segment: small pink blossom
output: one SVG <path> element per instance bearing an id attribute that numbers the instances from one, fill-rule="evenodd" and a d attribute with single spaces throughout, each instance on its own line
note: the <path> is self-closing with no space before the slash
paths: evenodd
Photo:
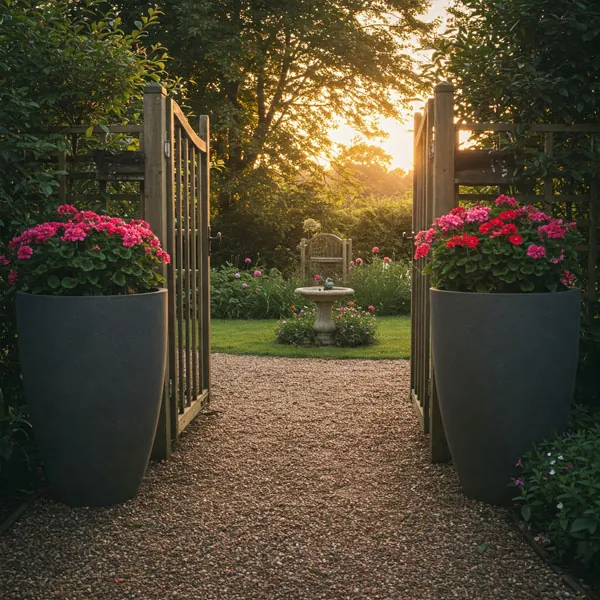
<path id="1" fill-rule="evenodd" d="M 241 289 L 246 289 L 248 287 L 246 283 L 242 283 L 241 287 L 243 288 Z"/>
<path id="2" fill-rule="evenodd" d="M 498 206 L 502 206 L 504 205 L 509 206 L 512 208 L 516 207 L 516 201 L 514 197 L 510 197 L 503 194 L 500 194 L 495 201 L 495 205 Z"/>
<path id="3" fill-rule="evenodd" d="M 544 225 L 538 227 L 538 232 L 541 234 L 545 234 L 549 239 L 560 239 L 564 238 L 568 230 L 567 228 L 562 226 L 562 220 L 556 220 Z M 543 236 L 540 234 L 540 238 Z"/>
<path id="4" fill-rule="evenodd" d="M 546 257 L 546 251 L 545 247 L 532 244 L 528 247 L 527 252 L 527 256 L 528 256 L 534 259 L 540 259 Z"/>
<path id="5" fill-rule="evenodd" d="M 165 251 L 161 249 L 160 248 L 157 252 L 157 256 L 162 263 L 165 264 L 170 264 L 171 260 L 171 258 L 169 254 Z"/>
<path id="6" fill-rule="evenodd" d="M 490 207 L 476 206 L 466 211 L 465 222 L 484 222 L 488 220 L 491 209 Z"/>
<path id="7" fill-rule="evenodd" d="M 253 272 L 253 276 L 256 277 L 261 277 L 262 275 L 261 271 L 260 270 L 256 270 Z"/>
<path id="8" fill-rule="evenodd" d="M 376 308 L 372 305 L 369 305 L 368 308 L 369 311 L 374 311 L 375 309 Z"/>
<path id="9" fill-rule="evenodd" d="M 56 212 L 60 216 L 72 217 L 77 215 L 79 211 L 73 206 L 68 204 L 64 204 L 64 205 L 59 206 Z"/>
<path id="10" fill-rule="evenodd" d="M 5 255 L 0 255 L 0 265 L 2 266 L 6 266 L 10 264 L 10 260 L 7 259 Z"/>
<path id="11" fill-rule="evenodd" d="M 379 247 L 376 246 L 372 248 L 372 253 L 374 254 L 378 254 L 380 251 Z"/>
<path id="12" fill-rule="evenodd" d="M 550 259 L 550 262 L 554 264 L 558 264 L 564 261 L 565 255 L 565 250 L 561 248 L 561 252 L 559 256 L 554 258 Z"/>
<path id="13" fill-rule="evenodd" d="M 73 242 L 82 241 L 86 239 L 86 233 L 83 228 L 78 225 L 76 226 L 71 226 L 65 229 L 65 231 L 61 239 L 63 241 L 69 241 Z"/>
<path id="14" fill-rule="evenodd" d="M 26 260 L 30 259 L 33 254 L 33 250 L 30 246 L 24 245 L 18 249 L 17 254 L 17 258 L 22 260 Z"/>
<path id="15" fill-rule="evenodd" d="M 383 258 L 384 262 L 384 263 L 388 263 L 388 264 L 392 262 L 392 259 L 390 257 L 386 256 Z"/>
<path id="16" fill-rule="evenodd" d="M 575 279 L 574 275 L 569 271 L 564 269 L 563 274 L 563 275 L 560 280 L 562 284 L 569 287 L 573 286 Z"/>
<path id="17" fill-rule="evenodd" d="M 251 258 L 248 257 L 244 259 L 245 264 L 250 264 L 252 262 Z"/>
<path id="18" fill-rule="evenodd" d="M 237 271 L 234 275 L 235 280 L 236 279 L 240 279 L 241 276 L 239 272 L 238 274 Z"/>
<path id="19" fill-rule="evenodd" d="M 11 271 L 10 271 L 8 275 L 7 280 L 10 285 L 14 285 L 18 277 L 18 272 L 13 270 Z"/>
<path id="20" fill-rule="evenodd" d="M 528 218 L 530 221 L 535 222 L 545 222 L 549 221 L 553 218 L 551 217 L 545 213 L 540 211 L 534 210 L 534 211 L 529 213 Z"/>
<path id="21" fill-rule="evenodd" d="M 357 265 L 361 265 L 363 263 L 363 259 L 359 257 L 355 259 L 355 264 Z"/>
<path id="22" fill-rule="evenodd" d="M 459 229 L 463 227 L 464 223 L 463 219 L 459 216 L 454 214 L 448 214 L 440 217 L 434 220 L 434 226 L 436 226 L 444 232 L 454 229 Z"/>
<path id="23" fill-rule="evenodd" d="M 424 243 L 417 247 L 414 257 L 417 260 L 424 257 L 428 255 L 430 249 L 430 245 L 426 243 Z"/>

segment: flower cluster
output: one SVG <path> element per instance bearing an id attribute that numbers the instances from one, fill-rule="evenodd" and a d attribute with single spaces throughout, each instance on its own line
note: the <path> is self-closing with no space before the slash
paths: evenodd
<path id="1" fill-rule="evenodd" d="M 57 216 L 63 220 L 41 223 L 14 237 L 8 244 L 7 253 L 0 255 L 0 266 L 8 268 L 7 282 L 23 290 L 34 294 L 67 295 L 101 295 L 137 293 L 149 291 L 164 281 L 157 271 L 157 267 L 170 262 L 170 255 L 162 249 L 159 239 L 155 236 L 147 222 L 135 219 L 127 221 L 120 218 L 97 214 L 91 211 L 81 211 L 70 205 L 62 205 L 57 210 Z"/>
<path id="2" fill-rule="evenodd" d="M 458 291 L 497 292 L 536 292 L 555 291 L 573 286 L 578 268 L 576 245 L 578 238 L 576 224 L 548 215 L 531 205 L 519 206 L 514 198 L 501 194 L 492 206 L 457 207 L 448 214 L 435 219 L 431 228 L 420 232 L 415 237 L 415 260 L 431 257 L 423 272 L 432 276 L 432 284 L 439 289 Z"/>

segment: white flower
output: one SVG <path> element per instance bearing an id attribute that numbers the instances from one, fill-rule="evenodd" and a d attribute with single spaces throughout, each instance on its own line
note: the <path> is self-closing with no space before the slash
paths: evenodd
<path id="1" fill-rule="evenodd" d="M 554 475 L 555 474 L 555 470 L 553 469 L 551 469 L 549 473 L 550 475 Z"/>
<path id="2" fill-rule="evenodd" d="M 561 454 L 559 457 L 558 455 L 558 460 L 563 460 L 563 456 Z"/>
<path id="3" fill-rule="evenodd" d="M 560 502 L 556 505 L 557 509 L 562 510 L 564 507 L 563 503 L 561 502 Z"/>
<path id="4" fill-rule="evenodd" d="M 555 460 L 551 460 L 550 463 L 550 465 L 554 465 L 556 462 Z"/>
<path id="5" fill-rule="evenodd" d="M 548 451 L 547 456 L 550 457 L 551 455 L 550 451 L 549 453 Z"/>

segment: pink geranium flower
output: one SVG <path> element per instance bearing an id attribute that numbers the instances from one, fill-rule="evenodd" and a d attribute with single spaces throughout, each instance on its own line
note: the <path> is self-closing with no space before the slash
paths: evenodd
<path id="1" fill-rule="evenodd" d="M 30 259 L 33 254 L 33 250 L 30 246 L 26 245 L 23 245 L 18 249 L 17 254 L 17 258 L 22 260 L 26 260 Z"/>
<path id="2" fill-rule="evenodd" d="M 532 244 L 527 248 L 527 256 L 528 256 L 536 260 L 546 257 L 546 251 L 545 247 Z"/>
<path id="3" fill-rule="evenodd" d="M 372 253 L 374 254 L 378 254 L 380 251 L 379 247 L 376 246 L 372 248 Z"/>

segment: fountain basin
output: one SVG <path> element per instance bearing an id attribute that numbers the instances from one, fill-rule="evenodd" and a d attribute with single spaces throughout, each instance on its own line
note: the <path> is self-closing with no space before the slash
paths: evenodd
<path id="1" fill-rule="evenodd" d="M 322 286 L 298 287 L 295 292 L 317 305 L 317 313 L 315 323 L 313 328 L 315 332 L 318 343 L 324 346 L 329 346 L 333 344 L 333 338 L 332 334 L 335 329 L 335 325 L 332 316 L 332 308 L 334 303 L 354 294 L 353 288 L 339 287 L 335 286 L 330 289 L 326 289 Z"/>

